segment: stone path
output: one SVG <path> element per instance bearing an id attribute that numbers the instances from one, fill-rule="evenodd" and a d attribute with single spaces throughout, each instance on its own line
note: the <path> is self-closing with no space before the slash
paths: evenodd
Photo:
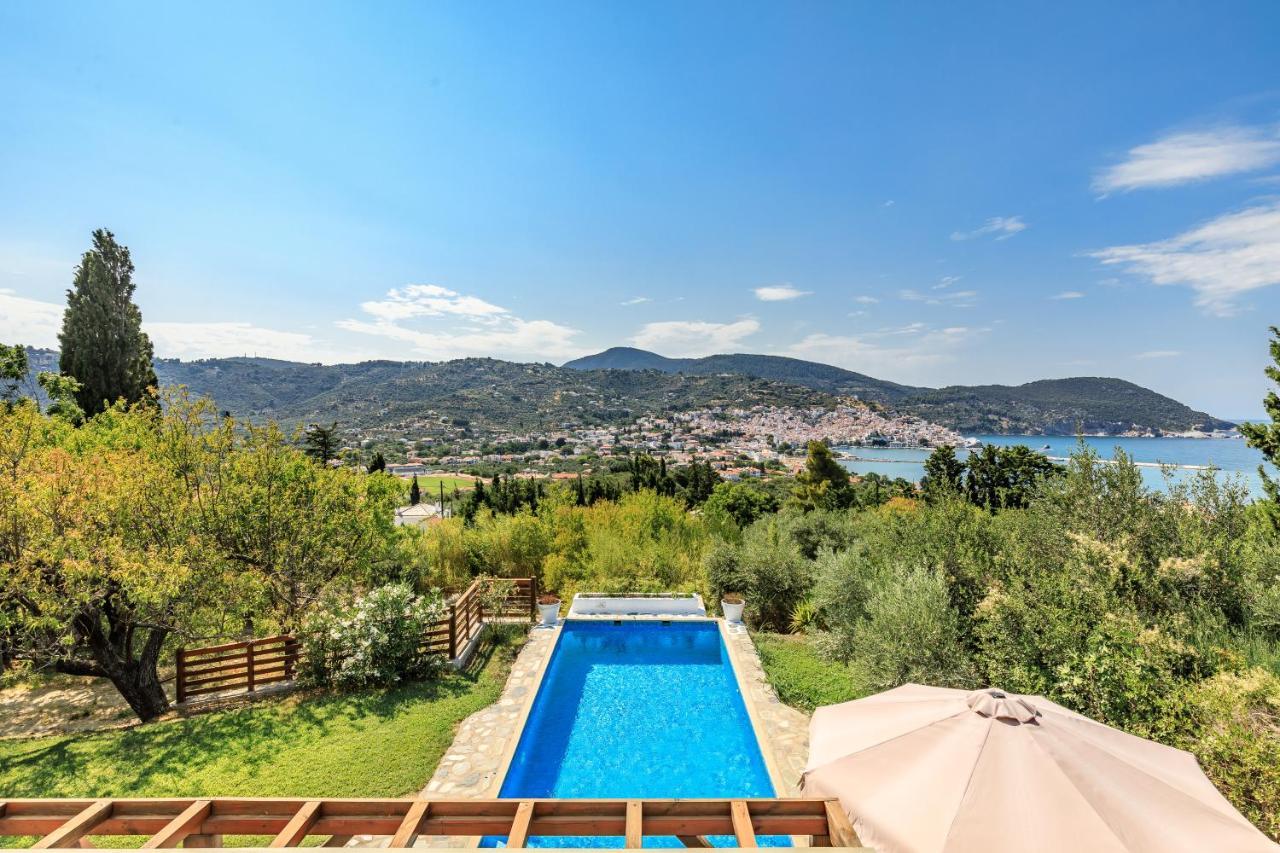
<path id="1" fill-rule="evenodd" d="M 513 665 L 502 694 L 496 703 L 471 715 L 462 722 L 453 741 L 421 795 L 429 799 L 432 795 L 459 798 L 496 796 L 502 761 L 520 735 L 520 718 L 526 703 L 536 688 L 535 680 L 553 644 L 559 628 L 534 627 Z"/>
<path id="2" fill-rule="evenodd" d="M 747 699 L 753 703 L 761 730 L 759 734 L 762 748 L 771 753 L 784 786 L 778 790 L 779 796 L 801 796 L 798 784 L 808 757 L 809 716 L 781 702 L 766 677 L 756 649 L 745 627 L 740 625 L 727 625 L 727 630 L 742 671 L 742 680 L 746 683 Z"/>

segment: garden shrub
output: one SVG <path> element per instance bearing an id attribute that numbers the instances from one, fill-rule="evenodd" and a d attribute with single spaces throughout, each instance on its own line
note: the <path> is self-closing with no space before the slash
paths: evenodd
<path id="1" fill-rule="evenodd" d="M 1195 754 L 1205 772 L 1235 807 L 1272 839 L 1280 839 L 1280 681 L 1274 673 L 1257 667 L 1238 673 L 1222 673 L 1193 685 L 1187 692 L 1185 728 L 1175 743 Z"/>
<path id="2" fill-rule="evenodd" d="M 921 566 L 910 566 L 898 572 L 879 575 L 871 582 L 864 605 L 865 615 L 847 638 L 853 684 L 860 693 L 873 693 L 911 682 L 947 687 L 971 689 L 978 687 L 974 665 L 961 641 L 957 615 L 950 605 L 945 578 L 940 571 Z"/>
<path id="3" fill-rule="evenodd" d="M 810 584 L 810 563 L 803 558 L 797 545 L 786 533 L 776 518 L 767 518 L 756 522 L 744 531 L 741 545 L 720 542 L 709 551 L 705 566 L 709 583 L 716 598 L 729 591 L 744 595 L 747 603 L 746 617 L 751 626 L 782 632 L 788 631 L 792 611 L 805 596 Z"/>
<path id="4" fill-rule="evenodd" d="M 299 632 L 304 652 L 299 674 L 300 680 L 307 684 L 339 687 L 345 689 L 391 684 L 403 679 L 429 675 L 444 662 L 441 656 L 420 653 L 425 631 L 446 612 L 438 593 L 418 597 L 407 584 L 389 584 L 352 599 L 329 599 L 312 610 Z"/>

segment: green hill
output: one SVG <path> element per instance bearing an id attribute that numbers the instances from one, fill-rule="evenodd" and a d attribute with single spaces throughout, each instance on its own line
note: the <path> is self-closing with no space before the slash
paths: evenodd
<path id="1" fill-rule="evenodd" d="M 1035 433 L 1069 435 L 1077 432 L 1118 434 L 1134 428 L 1177 432 L 1192 429 L 1228 429 L 1231 423 L 1194 410 L 1177 401 L 1125 380 L 1101 377 L 1077 377 L 1057 380 L 1042 380 L 1019 385 L 951 386 L 934 390 L 924 390 L 901 400 L 899 408 L 968 433 Z"/>
<path id="2" fill-rule="evenodd" d="M 1087 432 L 1120 433 L 1131 429 L 1171 431 L 1224 428 L 1231 425 L 1150 390 L 1119 379 L 1092 377 L 1037 381 L 1018 386 L 993 385 L 931 389 L 905 386 L 824 364 L 774 356 L 733 354 L 696 359 L 669 359 L 642 350 L 618 348 L 561 367 L 475 358 L 436 363 L 386 361 L 325 365 L 256 358 L 229 358 L 186 361 L 159 358 L 154 365 L 162 385 L 182 385 L 240 417 L 294 424 L 336 420 L 350 427 L 377 427 L 443 421 L 493 432 L 524 431 L 567 424 L 605 425 L 660 411 L 763 404 L 804 406 L 832 404 L 838 396 L 852 395 L 965 432 L 1073 434 L 1079 426 Z M 56 369 L 56 352 L 31 349 L 32 369 Z"/>
<path id="3" fill-rule="evenodd" d="M 656 370 L 689 375 L 754 375 L 797 384 L 838 395 L 856 395 L 967 433 L 1035 433 L 1069 435 L 1078 431 L 1117 434 L 1133 429 L 1177 432 L 1195 429 L 1226 429 L 1233 425 L 1150 390 L 1118 378 L 1084 377 L 1037 381 L 1018 386 L 953 386 L 937 389 L 900 385 L 829 365 L 778 356 L 738 354 L 715 355 L 702 358 L 671 359 L 639 349 L 619 347 L 566 363 L 565 367 L 576 369 Z"/>
<path id="4" fill-rule="evenodd" d="M 888 402 L 899 399 L 918 389 L 878 379 L 830 365 L 781 356 L 746 354 L 725 354 L 696 358 L 668 358 L 648 351 L 626 347 L 614 347 L 596 355 L 588 356 L 565 363 L 564 367 L 577 370 L 617 369 L 622 370 L 650 370 L 701 376 L 725 374 L 754 376 L 797 384 L 838 395 L 854 395 L 864 399 Z"/>

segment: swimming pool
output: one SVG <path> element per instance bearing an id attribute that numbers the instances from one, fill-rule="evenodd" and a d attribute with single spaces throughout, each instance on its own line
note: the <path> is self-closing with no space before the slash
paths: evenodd
<path id="1" fill-rule="evenodd" d="M 710 621 L 606 621 L 570 620 L 565 622 L 498 795 L 505 798 L 703 798 L 774 797 L 775 793 L 717 623 Z M 530 838 L 529 846 L 622 846 L 621 839 Z M 681 847 L 676 839 L 645 838 L 645 846 Z M 786 844 L 786 839 L 760 839 L 760 844 Z M 489 847 L 500 839 L 485 839 Z"/>

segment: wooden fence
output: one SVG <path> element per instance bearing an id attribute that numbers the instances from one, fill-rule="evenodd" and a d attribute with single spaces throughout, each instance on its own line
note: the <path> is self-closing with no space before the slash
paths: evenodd
<path id="1" fill-rule="evenodd" d="M 814 847 L 859 847 L 858 838 L 838 801 L 827 799 L 571 800 L 364 799 L 174 798 L 166 799 L 0 799 L 0 837 L 38 836 L 31 849 L 59 849 L 93 845 L 90 836 L 142 836 L 142 849 L 221 847 L 223 835 L 256 836 L 236 839 L 237 848 L 294 848 L 310 837 L 325 847 L 341 847 L 356 835 L 389 837 L 389 849 L 410 849 L 420 836 L 504 837 L 509 848 L 524 848 L 531 836 L 614 836 L 623 839 L 625 848 L 639 848 L 645 836 L 674 836 L 686 847 L 711 847 L 709 836 L 734 836 L 737 848 L 756 848 L 758 835 L 806 836 Z"/>
<path id="2" fill-rule="evenodd" d="M 300 641 L 291 634 L 198 648 L 178 650 L 176 658 L 176 699 L 180 704 L 192 698 L 213 694 L 251 693 L 261 687 L 294 680 L 300 658 L 305 652 Z M 485 581 L 477 580 L 449 602 L 445 616 L 428 627 L 423 637 L 422 651 L 443 656 L 455 660 L 478 635 L 487 619 L 532 618 L 537 614 L 537 578 L 515 578 L 513 591 L 494 612 L 485 613 Z"/>
<path id="3" fill-rule="evenodd" d="M 301 650 L 301 643 L 290 634 L 200 648 L 178 650 L 176 658 L 176 696 L 178 703 L 202 695 L 232 691 L 252 692 L 263 686 L 293 680 Z"/>

